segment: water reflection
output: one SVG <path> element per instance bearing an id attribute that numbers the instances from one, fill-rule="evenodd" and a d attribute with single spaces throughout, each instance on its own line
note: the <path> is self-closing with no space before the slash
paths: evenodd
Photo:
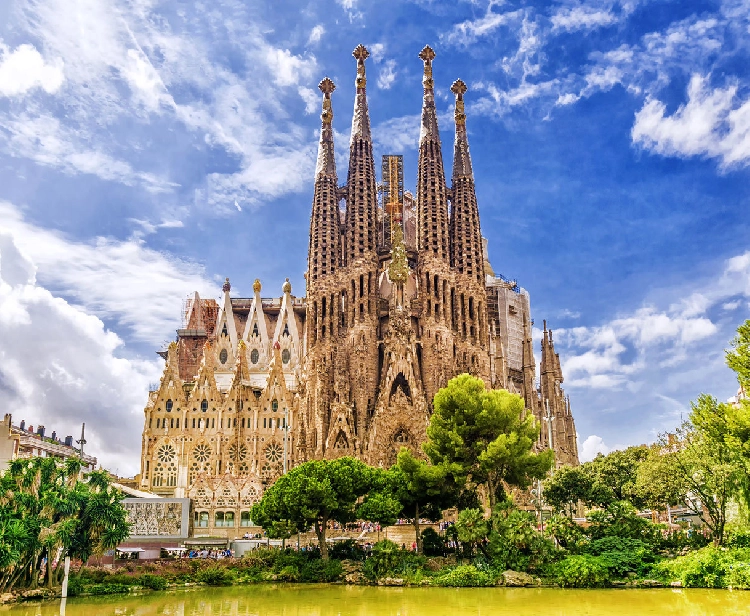
<path id="1" fill-rule="evenodd" d="M 582 590 L 493 588 L 489 589 L 383 588 L 313 585 L 256 585 L 223 589 L 199 589 L 150 593 L 139 596 L 68 599 L 66 605 L 59 602 L 1 607 L 0 613 L 12 616 L 253 616 L 464 616 L 475 615 L 524 616 L 528 615 L 563 616 L 639 616 L 677 614 L 681 616 L 744 616 L 750 612 L 750 591 L 690 590 Z"/>

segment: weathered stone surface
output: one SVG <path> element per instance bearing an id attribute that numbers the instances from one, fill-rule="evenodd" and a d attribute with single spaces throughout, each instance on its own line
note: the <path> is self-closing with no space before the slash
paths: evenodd
<path id="1" fill-rule="evenodd" d="M 406 584 L 402 578 L 398 578 L 386 577 L 378 580 L 378 586 L 403 586 Z"/>
<path id="2" fill-rule="evenodd" d="M 15 602 L 17 599 L 16 595 L 12 593 L 4 593 L 0 594 L 0 604 L 3 604 Z"/>
<path id="3" fill-rule="evenodd" d="M 502 575 L 503 582 L 505 586 L 514 587 L 537 586 L 537 581 L 534 577 L 527 573 L 510 570 L 506 570 Z"/>

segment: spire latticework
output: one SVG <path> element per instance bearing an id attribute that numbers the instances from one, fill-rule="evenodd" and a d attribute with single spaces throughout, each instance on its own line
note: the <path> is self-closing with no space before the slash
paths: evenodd
<path id="1" fill-rule="evenodd" d="M 455 137 L 453 171 L 452 175 L 453 193 L 451 220 L 451 262 L 458 272 L 465 274 L 481 283 L 484 283 L 484 269 L 481 233 L 477 201 L 466 127 L 466 119 L 463 96 L 467 89 L 466 83 L 457 79 L 450 89 L 456 95 L 455 108 Z"/>
<path id="2" fill-rule="evenodd" d="M 353 55 L 357 61 L 356 94 L 352 124 L 349 164 L 347 183 L 348 193 L 346 216 L 346 234 L 345 247 L 346 263 L 353 263 L 356 259 L 375 254 L 377 239 L 377 191 L 369 116 L 366 94 L 365 60 L 369 57 L 369 52 L 362 44 L 354 50 Z"/>
<path id="3" fill-rule="evenodd" d="M 311 221 L 308 271 L 311 282 L 334 273 L 338 266 L 341 253 L 341 240 L 337 192 L 337 177 L 335 163 L 333 132 L 332 125 L 333 113 L 331 101 L 331 95 L 335 89 L 335 84 L 328 77 L 318 84 L 323 96 L 321 119 L 322 123 L 316 171 Z"/>
<path id="4" fill-rule="evenodd" d="M 418 56 L 424 61 L 423 87 L 424 91 L 421 124 L 417 190 L 418 224 L 418 248 L 442 259 L 449 260 L 448 230 L 448 213 L 447 192 L 435 103 L 432 63 L 436 53 L 427 45 Z"/>

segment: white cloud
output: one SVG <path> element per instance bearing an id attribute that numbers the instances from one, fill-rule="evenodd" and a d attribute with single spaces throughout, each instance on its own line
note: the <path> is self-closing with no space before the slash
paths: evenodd
<path id="1" fill-rule="evenodd" d="M 387 90 L 392 86 L 397 76 L 396 65 L 396 61 L 391 59 L 384 62 L 382 69 L 380 70 L 377 83 L 379 88 Z"/>
<path id="2" fill-rule="evenodd" d="M 446 33 L 441 35 L 441 40 L 448 44 L 460 46 L 467 46 L 473 44 L 477 39 L 491 35 L 501 26 L 508 24 L 517 20 L 524 14 L 523 11 L 517 11 L 494 13 L 492 8 L 503 4 L 502 0 L 491 0 L 488 5 L 485 14 L 481 17 L 456 24 Z"/>
<path id="3" fill-rule="evenodd" d="M 703 156 L 719 159 L 722 167 L 743 166 L 750 164 L 750 99 L 737 101 L 737 85 L 713 89 L 709 86 L 707 76 L 693 75 L 688 86 L 687 94 L 688 100 L 671 115 L 667 115 L 665 103 L 652 98 L 647 100 L 643 107 L 636 115 L 631 134 L 633 143 L 657 154 L 682 157 Z"/>
<path id="4" fill-rule="evenodd" d="M 20 117 L 0 110 L 0 125 L 11 133 L 9 148 L 13 156 L 21 156 L 70 174 L 91 173 L 109 181 L 142 186 L 151 191 L 173 190 L 175 185 L 153 173 L 147 162 L 158 157 L 160 168 L 180 168 L 182 160 L 161 156 L 161 140 L 154 139 L 149 127 L 168 130 L 188 129 L 183 139 L 192 140 L 196 148 L 215 147 L 225 149 L 237 167 L 208 178 L 193 205 L 208 206 L 215 212 L 234 212 L 233 199 L 254 204 L 299 189 L 301 178 L 308 178 L 314 165 L 290 167 L 291 181 L 287 184 L 256 175 L 267 171 L 258 158 L 268 156 L 275 161 L 300 162 L 294 154 L 305 130 L 287 110 L 300 89 L 310 87 L 318 65 L 313 54 L 299 55 L 270 43 L 261 20 L 249 16 L 252 6 L 232 5 L 237 18 L 247 19 L 248 27 L 235 28 L 232 21 L 220 19 L 214 7 L 198 5 L 190 20 L 168 20 L 152 2 L 117 3 L 112 0 L 77 0 L 74 12 L 67 0 L 20 0 L 13 27 L 38 41 L 47 56 L 65 68 L 65 86 L 59 93 L 66 115 L 37 96 Z M 225 57 L 217 54 L 211 42 L 217 38 L 241 52 L 245 68 L 228 68 Z M 179 103 L 171 95 L 172 90 L 180 91 Z M 125 131 L 129 139 L 112 139 Z"/>
<path id="5" fill-rule="evenodd" d="M 90 148 L 72 131 L 63 125 L 58 118 L 50 115 L 33 116 L 22 114 L 5 120 L 0 115 L 0 127 L 5 128 L 8 136 L 5 146 L 10 156 L 27 158 L 41 165 L 53 167 L 69 175 L 92 174 L 104 180 L 118 182 L 129 186 L 140 185 L 151 193 L 159 193 L 168 191 L 177 185 L 152 173 L 135 170 L 128 162 L 114 157 L 103 150 Z"/>
<path id="6" fill-rule="evenodd" d="M 38 278 L 44 286 L 72 299 L 85 307 L 86 311 L 106 319 L 112 319 L 130 330 L 136 338 L 157 346 L 179 325 L 179 305 L 175 305 L 175 298 L 185 297 L 195 290 L 208 297 L 215 296 L 218 288 L 206 278 L 200 265 L 173 258 L 144 246 L 137 237 L 124 241 L 100 237 L 91 242 L 73 241 L 61 234 L 26 222 L 18 208 L 0 200 L 0 230 L 11 236 L 15 245 L 28 256 L 38 268 Z"/>
<path id="7" fill-rule="evenodd" d="M 325 27 L 321 24 L 317 24 L 319 25 L 314 26 L 311 31 L 308 40 L 308 45 L 316 44 L 320 41 L 322 37 L 325 33 Z"/>
<path id="8" fill-rule="evenodd" d="M 579 458 L 581 462 L 587 462 L 592 460 L 600 453 L 605 455 L 611 452 L 613 450 L 605 444 L 602 438 L 596 435 L 592 435 L 587 437 L 579 447 Z"/>
<path id="9" fill-rule="evenodd" d="M 664 311 L 652 306 L 644 306 L 629 315 L 618 317 L 600 326 L 563 329 L 555 331 L 556 339 L 565 347 L 563 369 L 567 384 L 572 387 L 587 387 L 595 389 L 617 389 L 638 387 L 647 373 L 659 368 L 671 368 L 689 358 L 691 349 L 698 343 L 710 340 L 720 329 L 706 315 L 713 306 L 730 306 L 739 301 L 738 294 L 750 299 L 750 250 L 727 260 L 720 275 L 714 277 L 709 285 L 696 285 L 697 291 L 683 290 L 684 299 L 674 302 Z"/>
<path id="10" fill-rule="evenodd" d="M 308 88 L 300 85 L 298 92 L 305 104 L 305 114 L 314 114 L 321 106 L 321 99 L 312 88 Z"/>
<path id="11" fill-rule="evenodd" d="M 20 251 L 8 233 L 0 232 L 0 405 L 12 413 L 15 424 L 25 419 L 28 424 L 44 424 L 49 435 L 54 429 L 59 435 L 78 434 L 81 422 L 87 422 L 87 451 L 99 458 L 100 463 L 123 474 L 136 473 L 140 441 L 139 429 L 148 383 L 157 381 L 160 374 L 158 362 L 118 357 L 122 342 L 116 334 L 107 330 L 98 318 L 54 295 L 36 281 L 32 261 Z"/>
<path id="12" fill-rule="evenodd" d="M 420 128 L 420 115 L 407 115 L 388 120 L 377 125 L 372 131 L 377 147 L 380 148 L 383 154 L 396 152 L 400 152 L 412 150 L 418 147 Z"/>
<path id="13" fill-rule="evenodd" d="M 27 44 L 21 45 L 12 51 L 0 42 L 0 96 L 13 97 L 22 95 L 35 88 L 39 87 L 49 94 L 57 93 L 64 81 L 63 62 L 59 57 L 47 64 L 44 59 L 34 46 Z"/>
<path id="14" fill-rule="evenodd" d="M 379 63 L 383 60 L 386 49 L 385 43 L 374 43 L 366 46 L 374 63 Z"/>
<path id="15" fill-rule="evenodd" d="M 292 54 L 289 50 L 269 47 L 266 51 L 266 60 L 277 85 L 284 86 L 296 85 L 301 81 L 309 80 L 312 76 L 316 64 L 315 57 L 306 58 Z"/>
<path id="16" fill-rule="evenodd" d="M 579 6 L 561 8 L 551 16 L 552 30 L 570 32 L 582 30 L 591 30 L 610 25 L 618 21 L 617 16 L 609 10 L 603 10 L 593 7 L 583 5 Z"/>

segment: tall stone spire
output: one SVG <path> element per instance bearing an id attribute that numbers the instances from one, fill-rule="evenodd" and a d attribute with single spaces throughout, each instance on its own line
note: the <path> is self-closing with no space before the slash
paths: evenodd
<path id="1" fill-rule="evenodd" d="M 365 61 L 370 52 L 362 45 L 358 45 L 353 54 L 357 62 L 356 94 L 352 124 L 349 164 L 347 183 L 348 193 L 346 216 L 345 262 L 351 264 L 357 259 L 375 254 L 377 239 L 377 191 L 369 116 L 366 93 Z"/>
<path id="2" fill-rule="evenodd" d="M 432 74 L 432 62 L 436 54 L 428 45 L 418 54 L 424 63 L 423 87 L 424 91 L 421 123 L 417 189 L 418 227 L 418 248 L 441 259 L 449 261 L 447 192 L 438 127 L 434 93 L 434 84 Z"/>
<path id="3" fill-rule="evenodd" d="M 482 239 L 472 166 L 467 135 L 463 95 L 467 90 L 466 84 L 459 79 L 452 84 L 451 90 L 455 95 L 455 137 L 452 182 L 452 204 L 450 226 L 451 262 L 458 272 L 466 275 L 480 283 L 484 282 Z"/>
<path id="4" fill-rule="evenodd" d="M 322 112 L 321 116 L 322 124 L 316 170 L 310 232 L 308 278 L 311 283 L 335 272 L 338 266 L 341 253 L 341 240 L 337 191 L 337 177 L 335 164 L 332 122 L 333 116 L 331 101 L 331 95 L 335 88 L 333 81 L 326 77 L 318 86 L 323 93 Z"/>

